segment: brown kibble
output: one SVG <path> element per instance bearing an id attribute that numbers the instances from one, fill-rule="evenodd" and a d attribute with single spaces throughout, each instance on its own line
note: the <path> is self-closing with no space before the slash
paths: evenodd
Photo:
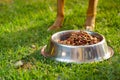
<path id="1" fill-rule="evenodd" d="M 81 45 L 90 45 L 95 44 L 99 42 L 101 42 L 99 41 L 101 40 L 96 37 L 91 35 L 86 32 L 82 31 L 78 32 L 72 32 L 69 37 L 67 36 L 65 40 L 58 40 L 58 43 L 66 45 L 78 46 Z"/>

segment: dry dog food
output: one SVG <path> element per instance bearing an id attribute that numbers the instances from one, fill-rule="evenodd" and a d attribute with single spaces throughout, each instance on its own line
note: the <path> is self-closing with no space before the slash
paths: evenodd
<path id="1" fill-rule="evenodd" d="M 91 35 L 84 31 L 79 31 L 81 32 L 71 32 L 69 36 L 66 36 L 66 39 L 62 40 L 58 40 L 58 43 L 66 45 L 78 46 L 83 45 L 90 45 L 95 44 L 99 42 L 101 42 L 99 41 L 101 40 L 96 37 L 92 35 Z M 64 37 L 65 37 L 65 36 L 64 35 Z"/>

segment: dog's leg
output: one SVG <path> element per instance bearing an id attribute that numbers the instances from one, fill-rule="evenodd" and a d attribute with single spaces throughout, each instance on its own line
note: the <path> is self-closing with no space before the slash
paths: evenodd
<path id="1" fill-rule="evenodd" d="M 64 0 L 57 0 L 57 17 L 53 25 L 48 28 L 48 30 L 56 30 L 61 27 L 64 19 Z"/>
<path id="2" fill-rule="evenodd" d="M 89 0 L 89 4 L 87 12 L 87 16 L 85 24 L 85 28 L 88 30 L 89 30 L 93 31 L 95 26 L 95 23 L 96 13 L 98 0 Z"/>

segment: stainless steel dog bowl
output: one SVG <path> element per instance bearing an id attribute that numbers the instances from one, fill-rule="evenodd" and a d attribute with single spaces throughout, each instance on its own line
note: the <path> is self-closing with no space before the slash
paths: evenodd
<path id="1" fill-rule="evenodd" d="M 66 30 L 68 31 L 64 31 L 58 32 L 52 35 L 51 38 L 50 43 L 45 46 L 41 49 L 41 54 L 44 55 L 50 56 L 56 60 L 59 61 L 63 62 L 67 62 L 70 63 L 68 62 L 83 63 L 94 62 L 98 61 L 102 61 L 111 57 L 112 55 L 113 57 L 114 52 L 112 48 L 108 46 L 107 45 L 107 44 L 105 40 L 104 36 L 101 35 L 95 32 L 88 31 L 84 31 L 99 38 L 100 40 L 101 38 L 101 41 L 97 43 L 92 45 L 76 46 L 64 45 L 57 42 L 61 37 L 61 36 L 65 35 L 69 35 L 69 33 L 73 32 L 77 32 L 80 30 Z"/>

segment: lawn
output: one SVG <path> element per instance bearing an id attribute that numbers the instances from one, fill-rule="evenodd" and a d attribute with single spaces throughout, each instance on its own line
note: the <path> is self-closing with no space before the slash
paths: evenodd
<path id="1" fill-rule="evenodd" d="M 99 0 L 96 22 L 96 26 L 95 31 L 104 35 L 109 46 L 111 46 L 114 50 L 114 56 L 111 58 L 107 60 L 101 62 L 85 64 L 66 63 L 58 62 L 49 58 L 45 58 L 40 54 L 40 50 L 43 46 L 47 44 L 51 35 L 57 31 L 53 31 L 49 32 L 47 30 L 50 25 L 52 25 L 56 17 L 56 0 L 1 0 L 0 3 L 0 80 L 120 80 L 120 0 L 108 0 L 108 3 L 104 0 Z M 67 30 L 73 30 L 84 29 L 83 26 L 85 19 L 86 11 L 88 3 L 88 0 L 66 0 L 65 11 L 65 20 L 63 24 L 63 27 L 58 31 Z M 17 61 L 23 61 L 24 65 L 20 67 L 16 67 L 14 66 Z"/>

